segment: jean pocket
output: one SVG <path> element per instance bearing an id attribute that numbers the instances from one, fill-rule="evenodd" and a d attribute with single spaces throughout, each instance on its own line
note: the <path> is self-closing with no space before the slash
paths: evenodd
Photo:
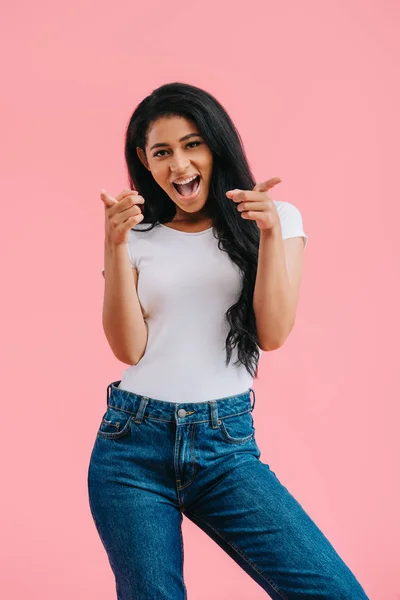
<path id="1" fill-rule="evenodd" d="M 255 430 L 253 423 L 253 417 L 250 410 L 241 414 L 239 414 L 225 417 L 218 420 L 219 429 L 224 440 L 230 443 L 239 444 L 244 443 L 254 438 Z"/>
<path id="2" fill-rule="evenodd" d="M 108 406 L 107 410 L 102 419 L 102 420 L 96 436 L 107 439 L 116 439 L 126 436 L 131 430 L 131 421 L 132 415 L 124 410 Z"/>

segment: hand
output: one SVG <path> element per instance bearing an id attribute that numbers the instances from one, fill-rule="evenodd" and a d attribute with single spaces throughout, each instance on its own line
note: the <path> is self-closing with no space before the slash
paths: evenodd
<path id="1" fill-rule="evenodd" d="M 241 214 L 242 218 L 255 220 L 260 230 L 267 230 L 275 228 L 280 228 L 280 218 L 274 202 L 267 193 L 267 191 L 282 181 L 279 177 L 275 177 L 262 183 L 256 184 L 252 191 L 235 189 L 226 192 L 227 197 L 238 203 L 237 209 Z"/>
<path id="2" fill-rule="evenodd" d="M 130 229 L 143 220 L 144 216 L 138 204 L 144 204 L 144 198 L 140 196 L 136 190 L 124 189 L 115 199 L 102 189 L 100 196 L 105 206 L 105 234 L 107 242 L 117 245 L 128 242 Z"/>

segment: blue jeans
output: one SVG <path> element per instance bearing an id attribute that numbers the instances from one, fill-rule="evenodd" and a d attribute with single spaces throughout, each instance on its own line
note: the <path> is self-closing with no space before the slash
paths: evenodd
<path id="1" fill-rule="evenodd" d="M 183 576 L 183 542 L 181 528 L 183 514 L 205 532 L 274 600 L 291 599 L 368 600 L 364 590 L 328 540 L 266 463 L 260 460 L 261 453 L 256 442 L 251 399 L 252 389 L 242 394 L 199 403 L 171 403 L 120 390 L 116 381 L 107 386 L 107 408 L 97 432 L 88 470 L 89 503 L 94 522 L 114 573 L 118 600 L 180 600 L 188 598 Z"/>

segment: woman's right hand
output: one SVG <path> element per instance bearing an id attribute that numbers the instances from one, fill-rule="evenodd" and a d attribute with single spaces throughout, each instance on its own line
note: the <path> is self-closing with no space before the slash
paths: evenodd
<path id="1" fill-rule="evenodd" d="M 143 220 L 144 216 L 141 211 L 139 204 L 144 204 L 144 198 L 135 190 L 125 189 L 115 198 L 111 196 L 102 188 L 100 196 L 105 206 L 105 237 L 107 242 L 116 246 L 128 242 L 130 229 Z"/>

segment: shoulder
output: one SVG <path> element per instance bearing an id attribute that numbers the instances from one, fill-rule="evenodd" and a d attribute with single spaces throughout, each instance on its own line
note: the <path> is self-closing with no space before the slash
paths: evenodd
<path id="1" fill-rule="evenodd" d="M 282 236 L 284 240 L 289 238 L 298 237 L 303 237 L 305 246 L 307 245 L 308 240 L 308 236 L 305 234 L 303 224 L 303 218 L 300 209 L 292 203 L 284 201 L 273 201 L 276 207 L 279 215 L 282 232 Z"/>
<path id="2" fill-rule="evenodd" d="M 296 218 L 302 218 L 301 212 L 297 206 L 292 203 L 285 201 L 273 201 L 276 207 L 281 219 Z"/>

